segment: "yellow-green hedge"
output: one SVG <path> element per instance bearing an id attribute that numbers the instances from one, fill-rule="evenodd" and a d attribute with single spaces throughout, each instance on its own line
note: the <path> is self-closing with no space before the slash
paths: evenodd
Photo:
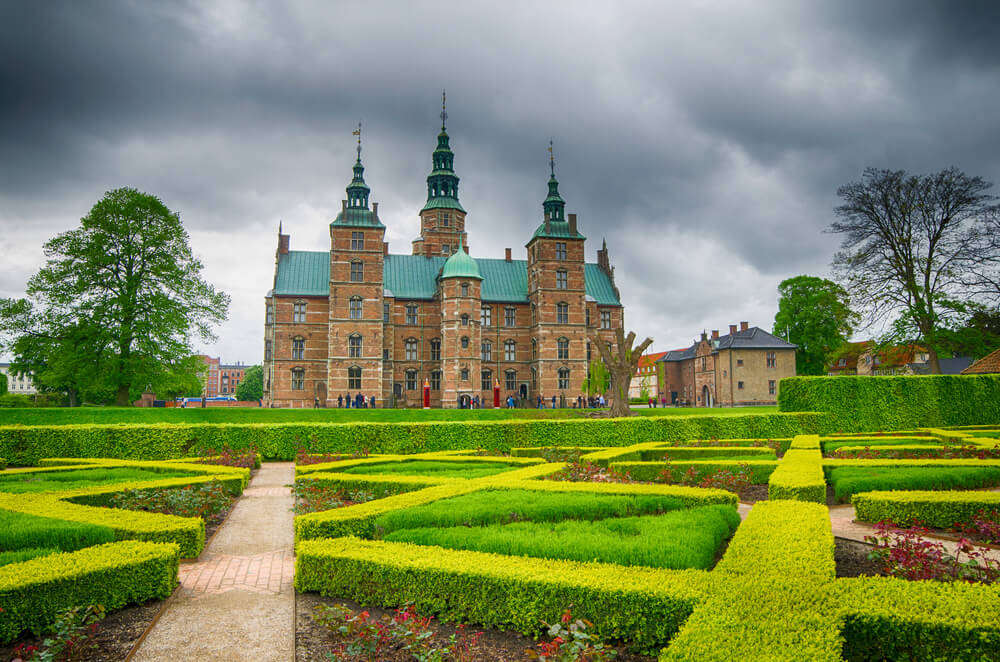
<path id="1" fill-rule="evenodd" d="M 875 522 L 888 519 L 900 526 L 910 526 L 918 522 L 931 527 L 948 528 L 958 523 L 970 523 L 974 515 L 981 510 L 1000 512 L 1000 492 L 976 491 L 877 491 L 854 494 L 852 498 L 857 520 Z"/>
<path id="2" fill-rule="evenodd" d="M 723 460 L 672 460 L 668 462 L 611 462 L 609 467 L 621 472 L 627 472 L 633 480 L 648 481 L 655 481 L 665 468 L 671 468 L 673 480 L 679 480 L 688 469 L 695 469 L 700 477 L 723 470 L 730 471 L 744 466 L 749 467 L 752 484 L 764 484 L 779 465 L 778 460 L 751 460 L 729 461 Z"/>
<path id="3" fill-rule="evenodd" d="M 51 627 L 58 613 L 74 606 L 99 604 L 110 610 L 156 598 L 167 598 L 177 585 L 179 554 L 178 545 L 134 541 L 103 544 L 69 553 L 57 554 L 0 567 L 0 642 L 12 641 L 27 630 L 37 634 Z"/>

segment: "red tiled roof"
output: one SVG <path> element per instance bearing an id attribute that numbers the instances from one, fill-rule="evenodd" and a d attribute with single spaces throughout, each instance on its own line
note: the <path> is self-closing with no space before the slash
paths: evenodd
<path id="1" fill-rule="evenodd" d="M 665 356 L 668 352 L 667 351 L 649 354 L 646 354 L 640 357 L 637 366 L 639 369 L 650 366 L 659 359 Z"/>
<path id="2" fill-rule="evenodd" d="M 999 348 L 981 359 L 975 362 L 967 368 L 960 374 L 983 374 L 1000 373 L 1000 350 Z"/>

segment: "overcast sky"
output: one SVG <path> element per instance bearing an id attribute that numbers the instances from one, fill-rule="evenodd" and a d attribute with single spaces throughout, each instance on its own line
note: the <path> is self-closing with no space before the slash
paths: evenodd
<path id="1" fill-rule="evenodd" d="M 770 330 L 781 279 L 803 273 L 825 275 L 838 241 L 822 231 L 831 222 L 837 187 L 860 177 L 866 165 L 929 172 L 953 165 L 994 182 L 1000 179 L 1000 2 L 759 2 L 395 2 L 25 2 L 0 4 L 0 297 L 22 296 L 26 281 L 41 266 L 43 241 L 72 227 L 108 189 L 130 185 L 154 194 L 180 214 L 210 281 L 233 297 L 229 321 L 218 329 L 219 342 L 195 347 L 233 363 L 262 361 L 263 296 L 272 284 L 277 225 L 282 219 L 293 250 L 329 250 L 328 228 L 352 174 L 354 124 L 363 121 L 366 174 L 393 252 L 410 253 L 438 129 L 441 89 L 448 89 L 448 122 L 473 256 L 502 257 L 505 246 L 523 259 L 525 242 L 541 220 L 548 170 L 546 146 L 553 138 L 562 193 L 587 239 L 589 262 L 606 236 L 626 312 L 626 325 L 664 350 L 688 345 L 699 332 L 746 320 Z"/>

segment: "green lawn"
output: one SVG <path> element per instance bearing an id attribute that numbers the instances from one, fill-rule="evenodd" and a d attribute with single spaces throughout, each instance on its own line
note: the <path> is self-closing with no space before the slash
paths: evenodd
<path id="1" fill-rule="evenodd" d="M 0 425 L 55 425 L 101 423 L 237 423 L 324 422 L 338 423 L 363 421 L 368 422 L 393 422 L 578 418 L 593 410 L 553 409 L 481 409 L 477 410 L 437 409 L 273 409 L 251 408 L 143 408 L 82 407 L 78 408 L 0 408 Z M 732 408 L 676 408 L 632 409 L 638 416 L 727 416 L 760 413 L 778 413 L 775 406 Z"/>
<path id="2" fill-rule="evenodd" d="M 189 472 L 179 471 L 157 471 L 133 468 L 97 468 L 65 471 L 41 472 L 9 473 L 0 472 L 0 492 L 11 493 L 39 493 L 75 489 L 100 485 L 136 481 L 143 481 L 195 475 Z"/>
<path id="3" fill-rule="evenodd" d="M 0 552 L 8 552 L 37 549 L 72 551 L 94 545 L 114 541 L 115 537 L 114 531 L 108 527 L 87 523 L 67 521 L 4 510 L 0 510 Z M 7 557 L 9 562 L 28 560 L 12 554 Z"/>

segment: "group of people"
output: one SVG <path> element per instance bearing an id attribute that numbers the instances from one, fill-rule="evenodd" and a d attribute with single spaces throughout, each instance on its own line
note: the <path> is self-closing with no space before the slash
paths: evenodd
<path id="1" fill-rule="evenodd" d="M 587 408 L 598 408 L 605 407 L 607 404 L 603 395 L 591 396 L 586 396 L 580 395 L 573 401 L 571 406 L 578 409 Z M 557 408 L 557 396 L 552 396 L 547 398 L 539 394 L 534 401 L 537 409 L 544 409 L 550 405 L 552 409 Z M 508 409 L 513 409 L 518 408 L 522 405 L 522 401 L 516 396 L 512 394 L 507 397 L 505 402 Z M 566 406 L 563 400 L 560 405 Z"/>
<path id="2" fill-rule="evenodd" d="M 347 409 L 354 408 L 358 409 L 365 408 L 376 408 L 376 399 L 374 395 L 366 397 L 360 392 L 352 397 L 349 393 L 344 395 L 338 395 L 337 402 L 337 407 L 342 408 L 346 406 Z"/>

